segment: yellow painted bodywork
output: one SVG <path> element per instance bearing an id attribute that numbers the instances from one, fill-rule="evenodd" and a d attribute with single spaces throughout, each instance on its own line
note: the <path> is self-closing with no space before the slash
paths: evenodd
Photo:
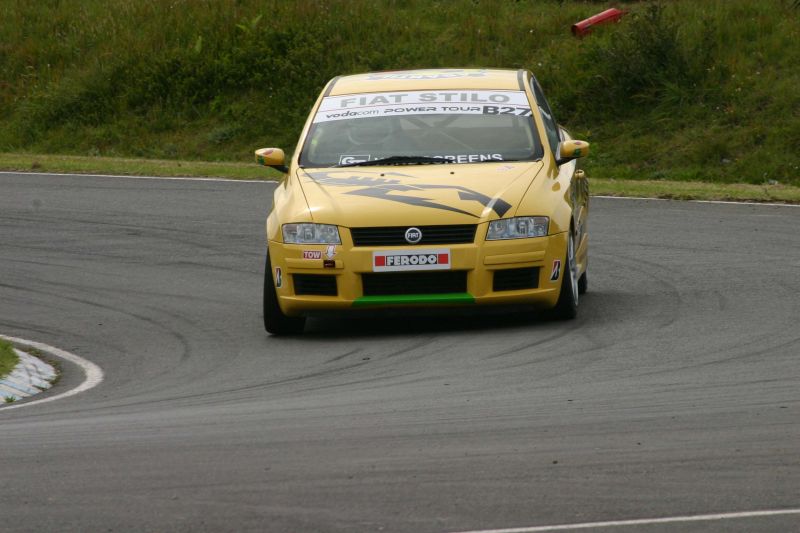
<path id="1" fill-rule="evenodd" d="M 590 147 L 588 142 L 577 140 L 568 140 L 561 143 L 559 147 L 559 155 L 562 160 L 573 159 L 587 156 L 589 153 Z"/>
<path id="2" fill-rule="evenodd" d="M 547 139 L 530 84 L 530 73 L 508 70 L 442 69 L 356 75 L 334 79 L 320 96 L 311 112 L 291 161 L 288 173 L 275 190 L 273 208 L 267 219 L 266 233 L 272 267 L 282 269 L 282 285 L 276 289 L 281 310 L 291 317 L 319 310 L 350 309 L 362 294 L 361 273 L 372 272 L 372 252 L 386 250 L 414 250 L 412 245 L 389 247 L 354 247 L 349 227 L 358 227 L 478 224 L 474 243 L 423 247 L 450 249 L 451 270 L 467 270 L 467 291 L 477 305 L 531 304 L 546 308 L 556 305 L 565 268 L 561 267 L 561 276 L 551 281 L 550 276 L 555 259 L 565 264 L 568 231 L 574 231 L 579 274 L 585 272 L 588 261 L 588 188 L 587 179 L 575 179 L 576 161 L 557 166 L 556 157 L 545 143 L 544 157 L 538 161 L 330 168 L 299 168 L 298 158 L 313 117 L 324 95 L 403 90 L 456 89 L 494 89 L 519 90 L 522 77 L 540 138 Z M 463 188 L 510 205 L 502 218 L 517 216 L 546 216 L 551 218 L 547 237 L 494 241 L 485 241 L 488 223 L 501 217 L 489 202 L 487 206 L 463 193 Z M 342 243 L 335 246 L 335 256 L 325 264 L 327 245 L 300 245 L 282 243 L 281 224 L 309 222 L 338 225 Z M 539 267 L 539 287 L 534 289 L 493 292 L 492 273 L 499 269 Z M 293 274 L 329 274 L 337 277 L 338 296 L 295 295 Z M 404 203 L 354 193 L 366 185 L 388 182 L 412 186 L 401 195 L 447 207 L 442 209 Z M 322 259 L 303 259 L 303 251 L 321 252 Z"/>
<path id="3" fill-rule="evenodd" d="M 263 148 L 255 151 L 255 158 L 257 163 L 264 166 L 276 166 L 283 165 L 285 161 L 285 154 L 283 150 L 278 148 Z"/>

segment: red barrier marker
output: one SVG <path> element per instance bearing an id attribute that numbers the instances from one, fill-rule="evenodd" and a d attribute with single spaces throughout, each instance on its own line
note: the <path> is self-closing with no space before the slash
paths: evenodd
<path id="1" fill-rule="evenodd" d="M 612 8 L 607 10 L 574 24 L 571 28 L 573 34 L 578 37 L 583 37 L 592 31 L 592 27 L 600 24 L 604 24 L 613 22 L 617 22 L 628 12 L 614 8 Z"/>

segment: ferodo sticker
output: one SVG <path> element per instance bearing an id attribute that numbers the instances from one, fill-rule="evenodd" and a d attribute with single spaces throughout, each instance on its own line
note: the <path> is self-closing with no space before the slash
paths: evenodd
<path id="1" fill-rule="evenodd" d="M 304 259 L 321 259 L 322 257 L 322 252 L 318 250 L 305 250 L 302 252 L 303 258 Z"/>
<path id="2" fill-rule="evenodd" d="M 389 251 L 373 252 L 373 272 L 413 271 L 436 270 L 448 270 L 451 268 L 450 253 L 450 249 L 425 249 L 427 250 L 399 251 Z"/>
<path id="3" fill-rule="evenodd" d="M 326 97 L 323 100 L 313 122 L 317 123 L 358 118 L 429 114 L 507 114 L 519 116 L 531 116 L 530 104 L 525 93 L 521 91 L 495 90 L 447 90 L 443 91 L 416 91 L 360 94 Z"/>
<path id="4" fill-rule="evenodd" d="M 282 286 L 282 271 L 281 267 L 275 267 L 275 283 L 277 288 L 281 288 Z"/>
<path id="5" fill-rule="evenodd" d="M 559 279 L 561 266 L 561 260 L 556 258 L 553 262 L 552 270 L 551 272 L 550 281 L 556 281 Z"/>

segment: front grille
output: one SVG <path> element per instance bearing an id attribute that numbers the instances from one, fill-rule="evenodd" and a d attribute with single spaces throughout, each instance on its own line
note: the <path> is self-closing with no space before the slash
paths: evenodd
<path id="1" fill-rule="evenodd" d="M 493 282 L 493 291 L 504 291 L 530 289 L 538 288 L 539 270 L 538 266 L 537 267 L 523 268 L 500 270 L 494 271 Z"/>
<path id="2" fill-rule="evenodd" d="M 472 224 L 460 225 L 414 226 L 422 231 L 422 240 L 414 246 L 423 245 L 457 244 L 474 242 L 477 225 Z M 405 239 L 405 232 L 410 226 L 400 226 L 398 227 L 382 227 L 350 228 L 351 233 L 355 246 L 410 246 Z"/>
<path id="3" fill-rule="evenodd" d="M 293 274 L 294 289 L 295 295 L 312 295 L 335 296 L 337 295 L 336 275 Z"/>
<path id="4" fill-rule="evenodd" d="M 382 273 L 362 273 L 363 296 L 429 294 L 461 293 L 466 292 L 467 276 L 467 271 L 442 271 L 438 272 Z"/>

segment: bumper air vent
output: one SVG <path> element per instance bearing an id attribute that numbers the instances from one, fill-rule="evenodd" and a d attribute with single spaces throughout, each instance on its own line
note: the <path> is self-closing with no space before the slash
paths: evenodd
<path id="1" fill-rule="evenodd" d="M 539 267 L 530 267 L 528 268 L 523 268 L 499 270 L 495 271 L 493 277 L 493 291 L 505 291 L 531 289 L 538 288 L 539 272 Z"/>
<path id="2" fill-rule="evenodd" d="M 433 294 L 462 293 L 466 292 L 467 276 L 467 271 L 448 271 L 444 272 L 384 273 L 368 273 L 362 274 L 363 296 L 407 295 L 414 294 Z"/>
<path id="3" fill-rule="evenodd" d="M 332 275 L 298 274 L 293 274 L 294 291 L 296 295 L 310 295 L 333 296 L 337 296 L 337 291 L 336 276 Z"/>

